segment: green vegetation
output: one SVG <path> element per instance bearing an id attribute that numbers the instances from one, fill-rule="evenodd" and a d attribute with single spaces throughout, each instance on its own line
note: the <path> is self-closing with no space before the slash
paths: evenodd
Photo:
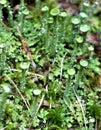
<path id="1" fill-rule="evenodd" d="M 99 82 L 99 76 L 101 73 L 101 68 L 100 59 L 99 55 L 95 54 L 95 45 L 92 41 L 91 37 L 87 34 L 99 34 L 99 38 L 100 39 L 101 35 L 101 27 L 100 18 L 95 14 L 101 9 L 96 8 L 95 12 L 92 11 L 94 3 L 90 3 L 81 2 L 80 7 L 80 12 L 74 16 L 67 13 L 63 10 L 59 8 L 58 4 L 50 0 L 50 2 L 42 2 L 39 0 L 37 0 L 34 9 L 30 11 L 26 6 L 23 0 L 21 0 L 18 12 L 18 14 L 13 14 L 12 8 L 7 0 L 1 0 L 0 3 L 0 129 L 13 130 L 26 130 L 24 129 L 33 130 L 68 130 L 71 128 L 74 130 L 90 130 L 101 129 L 101 103 L 99 99 L 101 98 L 101 85 Z M 8 12 L 8 19 L 7 24 L 4 23 L 3 18 L 3 14 L 2 10 L 5 6 Z M 99 40 L 99 47 L 101 44 Z M 13 19 L 14 15 L 15 15 L 14 21 Z"/>

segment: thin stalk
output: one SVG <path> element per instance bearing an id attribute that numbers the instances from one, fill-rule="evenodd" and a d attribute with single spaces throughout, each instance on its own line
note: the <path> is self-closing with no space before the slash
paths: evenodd
<path id="1" fill-rule="evenodd" d="M 58 16 L 56 16 L 56 23 L 53 31 L 55 36 L 53 40 L 53 44 L 55 51 L 54 64 L 56 60 L 57 59 L 58 47 L 59 39 L 59 35 L 60 25 L 58 19 L 59 21 Z"/>
<path id="2" fill-rule="evenodd" d="M 36 4 L 34 14 L 38 14 L 38 13 L 40 9 L 40 4 L 41 0 L 36 0 L 35 6 Z"/>
<path id="3" fill-rule="evenodd" d="M 0 20 L 4 19 L 3 18 L 2 9 L 3 7 L 0 3 Z"/>
<path id="4" fill-rule="evenodd" d="M 6 105 L 4 104 L 6 104 L 7 94 L 8 93 L 3 92 L 1 96 L 0 94 L 0 99 L 1 97 L 0 102 L 0 119 L 1 121 L 4 115 Z"/>
<path id="5" fill-rule="evenodd" d="M 18 93 L 21 97 L 26 106 L 30 113 L 30 109 L 24 97 L 17 86 L 11 78 L 6 74 L 4 74 L 5 78 L 9 79 L 8 80 L 13 86 L 17 91 Z"/>
<path id="6" fill-rule="evenodd" d="M 7 0 L 7 4 L 8 16 L 8 21 L 10 26 L 13 27 L 14 23 L 13 18 L 13 12 L 11 7 L 8 1 Z"/>
<path id="7" fill-rule="evenodd" d="M 2 50 L 2 52 L 0 56 L 0 73 L 1 75 L 3 71 L 4 72 L 6 65 L 6 51 L 4 47 Z"/>
<path id="8" fill-rule="evenodd" d="M 24 0 L 20 0 L 21 5 L 24 6 Z"/>
<path id="9" fill-rule="evenodd" d="M 24 4 L 24 0 L 21 0 L 20 2 L 19 13 L 18 11 L 19 16 L 18 14 L 18 19 L 20 31 L 22 34 L 23 30 L 24 22 L 24 18 L 23 9 L 25 8 Z"/>
<path id="10" fill-rule="evenodd" d="M 86 130 L 87 130 L 86 119 L 83 107 L 81 103 L 80 99 L 75 90 L 73 86 L 72 88 L 75 95 L 75 97 L 76 97 L 81 109 L 84 120 L 84 122 Z"/>
<path id="11" fill-rule="evenodd" d="M 60 81 L 62 79 L 63 67 L 64 60 L 67 54 L 67 51 L 63 56 L 62 60 L 61 61 L 61 68 L 60 77 Z"/>
<path id="12" fill-rule="evenodd" d="M 70 101 L 72 100 L 68 100 L 68 103 L 65 98 L 63 98 L 66 105 L 67 105 L 69 109 L 72 113 L 75 119 L 75 121 L 76 119 L 80 127 L 80 122 L 78 121 L 73 107 L 74 107 L 72 102 Z"/>
<path id="13" fill-rule="evenodd" d="M 25 89 L 26 81 L 25 75 L 26 71 L 27 70 L 22 70 L 20 83 L 21 89 L 23 91 Z"/>

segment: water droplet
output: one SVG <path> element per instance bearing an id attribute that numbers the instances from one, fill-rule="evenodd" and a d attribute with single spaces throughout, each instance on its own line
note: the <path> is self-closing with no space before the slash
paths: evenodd
<path id="1" fill-rule="evenodd" d="M 57 53 L 58 53 L 58 50 L 54 51 Z"/>

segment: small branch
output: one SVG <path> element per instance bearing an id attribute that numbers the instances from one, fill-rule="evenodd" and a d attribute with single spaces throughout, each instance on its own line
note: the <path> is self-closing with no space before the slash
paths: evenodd
<path id="1" fill-rule="evenodd" d="M 26 106 L 29 111 L 30 111 L 30 110 L 29 106 L 28 106 L 26 101 L 24 97 L 17 86 L 13 81 L 8 75 L 4 74 L 4 75 L 14 87 L 17 91 L 21 97 Z"/>
<path id="2" fill-rule="evenodd" d="M 38 112 L 43 103 L 45 95 L 46 94 L 42 95 L 42 97 L 40 101 L 38 106 L 37 111 Z M 47 91 L 48 86 L 47 84 L 45 90 L 47 93 L 48 89 Z"/>

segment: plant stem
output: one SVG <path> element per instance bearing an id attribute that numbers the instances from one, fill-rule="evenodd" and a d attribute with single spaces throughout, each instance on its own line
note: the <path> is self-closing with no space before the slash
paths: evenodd
<path id="1" fill-rule="evenodd" d="M 63 67 L 63 63 L 65 58 L 67 54 L 67 52 L 66 52 L 63 57 L 61 61 L 61 68 L 60 77 L 60 81 L 62 79 Z"/>
<path id="2" fill-rule="evenodd" d="M 6 106 L 6 102 L 5 104 L 7 97 L 7 93 L 3 92 L 1 96 L 0 94 L 0 99 L 1 97 L 0 102 L 0 119 L 1 121 L 4 115 L 5 110 L 4 112 Z"/>
<path id="3" fill-rule="evenodd" d="M 19 94 L 24 102 L 26 106 L 30 113 L 30 109 L 24 97 L 17 86 L 11 78 L 6 74 L 4 74 L 5 78 L 7 78 L 11 84 L 12 84 Z"/>
<path id="4" fill-rule="evenodd" d="M 20 85 L 22 91 L 25 89 L 26 81 L 25 75 L 26 71 L 27 70 L 22 70 L 21 76 Z"/>
<path id="5" fill-rule="evenodd" d="M 13 19 L 13 12 L 10 5 L 8 1 L 7 0 L 7 4 L 8 16 L 8 21 L 10 26 L 13 27 L 14 24 Z"/>
<path id="6" fill-rule="evenodd" d="M 1 21 L 3 17 L 2 10 L 3 6 L 0 4 L 0 19 Z"/>
<path id="7" fill-rule="evenodd" d="M 20 32 L 22 33 L 23 32 L 24 20 L 24 16 L 23 12 L 24 6 L 24 0 L 21 0 L 20 2 L 20 6 L 18 14 L 19 14 L 18 17 L 19 24 Z"/>
<path id="8" fill-rule="evenodd" d="M 72 86 L 73 91 L 76 97 L 81 109 L 84 120 L 84 122 L 86 130 L 87 130 L 86 119 L 85 115 L 84 110 L 79 97 L 76 92 L 74 88 L 74 86 Z"/>

